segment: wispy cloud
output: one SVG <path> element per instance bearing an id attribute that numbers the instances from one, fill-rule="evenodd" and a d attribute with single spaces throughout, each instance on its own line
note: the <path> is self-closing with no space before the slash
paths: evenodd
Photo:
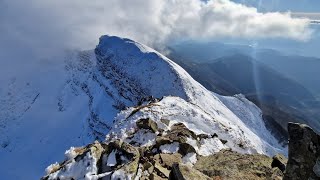
<path id="1" fill-rule="evenodd" d="M 142 0 L 67 0 L 50 0 L 46 1 L 40 0 L 2 0 L 0 3 L 0 30 L 1 36 L 0 48 L 19 48 L 23 47 L 28 48 L 37 53 L 39 49 L 43 52 L 50 52 L 58 48 L 93 48 L 97 42 L 99 36 L 103 34 L 112 34 L 132 38 L 152 46 L 156 46 L 181 38 L 204 38 L 227 37 L 256 38 L 286 38 L 300 40 L 305 40 L 310 37 L 311 31 L 308 27 L 308 19 L 292 18 L 289 13 L 260 13 L 254 8 L 232 2 L 228 0 L 211 0 L 207 1 L 193 0 L 154 0 L 150 1 Z"/>
<path id="2" fill-rule="evenodd" d="M 309 13 L 303 12 L 292 12 L 292 17 L 299 18 L 305 18 L 310 20 L 310 23 L 316 24 L 320 24 L 320 13 L 311 13 L 307 12 Z"/>

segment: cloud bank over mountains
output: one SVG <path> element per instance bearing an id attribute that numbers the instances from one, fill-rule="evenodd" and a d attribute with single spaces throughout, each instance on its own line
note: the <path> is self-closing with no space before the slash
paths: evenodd
<path id="1" fill-rule="evenodd" d="M 150 1 L 142 0 L 67 0 L 51 0 L 47 1 L 39 0 L 2 0 L 0 3 L 0 32 L 3 40 L 0 44 L 1 49 L 17 47 L 15 48 L 22 48 L 31 49 L 34 54 L 46 52 L 53 52 L 60 48 L 93 48 L 97 43 L 98 37 L 103 34 L 109 34 L 122 36 L 132 38 L 154 47 L 176 40 L 183 38 L 191 38 L 195 39 L 204 38 L 228 37 L 260 39 L 261 38 L 281 38 L 294 39 L 300 41 L 306 40 L 311 37 L 312 31 L 309 27 L 309 21 L 305 19 L 292 18 L 289 13 L 283 14 L 275 12 L 265 13 L 258 12 L 257 9 L 227 0 L 211 0 L 207 1 L 193 0 L 154 0 Z"/>

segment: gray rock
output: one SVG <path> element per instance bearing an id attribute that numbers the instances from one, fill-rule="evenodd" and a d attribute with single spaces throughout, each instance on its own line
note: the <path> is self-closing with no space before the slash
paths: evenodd
<path id="1" fill-rule="evenodd" d="M 182 161 L 182 155 L 178 153 L 173 153 L 175 154 L 160 154 L 160 157 L 162 161 L 163 166 L 169 168 L 171 168 L 174 163 L 181 163 Z"/>
<path id="2" fill-rule="evenodd" d="M 278 154 L 273 157 L 272 165 L 271 163 L 272 168 L 276 167 L 280 169 L 283 173 L 285 170 L 288 159 L 285 156 L 281 154 Z"/>
<path id="3" fill-rule="evenodd" d="M 178 151 L 180 154 L 184 156 L 189 153 L 196 153 L 196 149 L 195 151 L 194 147 L 187 143 L 180 143 L 179 146 L 179 151 Z"/>
<path id="4" fill-rule="evenodd" d="M 163 167 L 157 162 L 156 162 L 154 166 L 154 169 L 160 177 L 164 178 L 168 178 L 170 173 L 171 172 L 167 169 Z"/>
<path id="5" fill-rule="evenodd" d="M 311 128 L 306 125 L 293 123 L 288 123 L 289 143 L 289 157 L 288 162 L 285 173 L 284 180 L 297 180 L 320 179 L 319 167 L 319 163 L 318 161 L 320 157 L 320 136 L 314 132 Z"/>
<path id="6" fill-rule="evenodd" d="M 176 134 L 179 136 L 192 137 L 193 139 L 197 139 L 197 137 L 195 133 L 187 128 L 183 123 L 177 123 L 173 125 L 172 125 L 171 129 L 171 133 Z"/>
<path id="7" fill-rule="evenodd" d="M 143 129 L 148 129 L 154 132 L 157 132 L 158 131 L 158 127 L 156 122 L 155 122 L 149 118 L 145 118 L 147 119 L 141 119 L 136 122 L 138 128 Z"/>

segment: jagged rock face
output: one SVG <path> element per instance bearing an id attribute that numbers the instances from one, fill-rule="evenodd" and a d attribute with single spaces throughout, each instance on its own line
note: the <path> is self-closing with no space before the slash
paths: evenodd
<path id="1" fill-rule="evenodd" d="M 133 179 L 137 178 L 142 179 L 207 179 L 236 179 L 240 177 L 247 179 L 280 179 L 283 175 L 281 170 L 277 167 L 272 167 L 273 159 L 264 155 L 245 155 L 228 150 L 224 150 L 219 153 L 203 156 L 199 149 L 204 140 L 217 139 L 217 134 L 203 134 L 197 135 L 182 123 L 174 123 L 167 129 L 164 125 L 158 124 L 150 118 L 142 118 L 136 122 L 136 130 L 124 139 L 118 139 L 115 137 L 106 142 L 101 143 L 96 142 L 85 147 L 77 148 L 72 148 L 66 152 L 67 159 L 63 162 L 54 164 L 47 168 L 47 175 L 41 179 L 57 179 Z M 163 120 L 164 123 L 168 121 Z"/>
<path id="2" fill-rule="evenodd" d="M 137 177 L 141 179 L 168 179 L 174 163 L 180 163 L 189 164 L 189 166 L 195 163 L 197 155 L 192 145 L 197 145 L 199 139 L 195 135 L 194 133 L 181 123 L 173 124 L 170 130 L 165 130 L 158 127 L 155 121 L 151 120 L 149 117 L 136 122 L 137 127 L 136 131 L 126 138 L 121 140 L 116 138 L 104 143 L 96 143 L 80 148 L 72 148 L 66 152 L 67 160 L 59 164 L 53 164 L 47 168 L 48 175 L 42 179 L 61 179 L 65 178 L 74 179 L 96 179 L 100 178 L 107 179 L 132 179 Z M 195 143 L 188 144 L 187 141 L 192 138 Z M 169 137 L 182 137 L 173 139 Z"/>
<path id="3" fill-rule="evenodd" d="M 289 141 L 289 158 L 284 179 L 285 180 L 295 180 L 320 179 L 320 136 L 314 132 L 311 128 L 305 125 L 293 123 L 288 123 Z"/>

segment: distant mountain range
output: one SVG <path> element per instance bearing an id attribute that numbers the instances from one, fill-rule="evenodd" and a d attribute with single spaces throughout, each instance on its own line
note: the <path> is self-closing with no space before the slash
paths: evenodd
<path id="1" fill-rule="evenodd" d="M 220 43 L 195 43 L 185 43 L 178 46 L 172 47 L 169 57 L 180 65 L 191 74 L 194 78 L 208 89 L 221 94 L 226 95 L 243 94 L 257 105 L 263 110 L 265 122 L 276 135 L 284 140 L 286 139 L 286 130 L 287 122 L 292 121 L 307 123 L 319 131 L 320 129 L 320 103 L 317 97 L 318 88 L 320 83 L 314 83 L 320 80 L 320 72 L 316 70 L 320 65 L 320 59 L 297 56 L 286 56 L 274 50 L 255 50 L 251 46 L 231 45 Z M 279 126 L 274 125 L 279 124 Z"/>
<path id="2" fill-rule="evenodd" d="M 284 55 L 278 52 L 272 51 L 268 51 L 264 51 L 258 52 L 255 59 L 265 64 L 293 80 L 297 81 L 299 83 L 305 87 L 316 96 L 320 96 L 320 70 L 319 72 L 320 64 L 320 58 L 309 57 L 289 55 Z"/>
<path id="3" fill-rule="evenodd" d="M 320 81 L 320 71 L 318 70 L 320 66 L 320 58 L 314 57 L 309 57 L 291 54 L 282 53 L 279 51 L 272 49 L 263 49 L 255 47 L 255 45 L 231 44 L 216 42 L 202 42 L 188 41 L 180 44 L 174 45 L 170 47 L 171 51 L 171 56 L 177 56 L 183 61 L 198 62 L 196 63 L 212 62 L 219 58 L 228 56 L 239 55 L 243 55 L 248 56 L 259 62 L 261 62 L 271 68 L 277 71 L 288 78 L 293 80 L 304 86 L 306 88 L 313 94 L 318 97 L 320 96 L 320 83 L 316 83 Z"/>

